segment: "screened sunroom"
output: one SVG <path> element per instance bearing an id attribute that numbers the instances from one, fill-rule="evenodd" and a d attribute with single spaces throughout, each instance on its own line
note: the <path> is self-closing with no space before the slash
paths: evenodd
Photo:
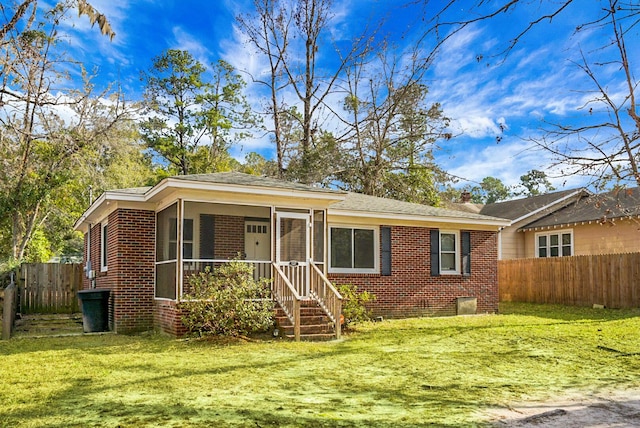
<path id="1" fill-rule="evenodd" d="M 255 278 L 274 279 L 274 275 L 288 281 L 299 296 L 303 298 L 311 296 L 311 283 L 315 274 L 324 274 L 325 238 L 327 234 L 326 213 L 324 209 L 307 209 L 193 201 L 179 199 L 156 213 L 155 299 L 179 300 L 188 292 L 190 276 L 208 268 L 214 268 L 232 260 L 238 260 L 252 265 Z"/>

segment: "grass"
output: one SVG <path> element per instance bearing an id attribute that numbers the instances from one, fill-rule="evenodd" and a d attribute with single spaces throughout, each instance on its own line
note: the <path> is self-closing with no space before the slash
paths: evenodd
<path id="1" fill-rule="evenodd" d="M 592 392 L 608 388 L 639 387 L 640 369 L 640 310 L 603 310 L 542 305 L 501 304 L 501 315 L 397 320 L 361 325 L 341 341 L 325 343 L 295 343 L 278 340 L 249 342 L 212 340 L 173 340 L 158 335 L 128 336 L 110 335 L 13 340 L 0 343 L 0 426 L 27 427 L 252 426 L 341 426 L 482 426 L 482 410 L 524 399 L 541 399 L 569 391 Z"/>

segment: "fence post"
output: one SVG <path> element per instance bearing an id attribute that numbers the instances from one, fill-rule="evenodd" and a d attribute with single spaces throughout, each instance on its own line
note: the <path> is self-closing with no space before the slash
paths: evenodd
<path id="1" fill-rule="evenodd" d="M 13 330 L 17 308 L 17 299 L 16 286 L 14 280 L 14 273 L 11 271 L 11 281 L 9 286 L 4 291 L 3 313 L 2 322 L 2 340 L 6 340 L 10 339 Z"/>

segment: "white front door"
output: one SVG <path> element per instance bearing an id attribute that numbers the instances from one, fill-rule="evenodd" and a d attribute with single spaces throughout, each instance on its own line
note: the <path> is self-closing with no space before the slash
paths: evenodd
<path id="1" fill-rule="evenodd" d="M 247 220 L 245 223 L 245 257 L 246 261 L 261 262 L 263 263 L 254 263 L 255 269 L 255 279 L 262 277 L 270 278 L 270 261 L 271 257 L 270 244 L 270 223 L 267 221 L 263 222 L 259 221 L 251 221 Z"/>
<path id="2" fill-rule="evenodd" d="M 307 283 L 310 253 L 310 214 L 277 212 L 276 261 L 301 297 L 307 297 L 309 292 Z"/>

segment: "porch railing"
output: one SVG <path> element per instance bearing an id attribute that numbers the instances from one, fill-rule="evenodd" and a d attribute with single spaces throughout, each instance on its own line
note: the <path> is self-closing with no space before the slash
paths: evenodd
<path id="1" fill-rule="evenodd" d="M 190 292 L 188 279 L 191 275 L 204 272 L 206 268 L 210 268 L 212 270 L 232 261 L 228 259 L 188 259 L 183 261 L 183 283 L 182 294 Z M 257 280 L 264 278 L 271 279 L 271 261 L 239 260 L 235 261 L 252 265 L 254 269 L 253 272 L 254 279 Z"/>
<path id="2" fill-rule="evenodd" d="M 330 319 L 334 322 L 335 328 L 336 339 L 339 339 L 341 334 L 341 324 L 340 319 L 342 311 L 342 297 L 339 293 L 315 263 L 311 263 L 309 287 L 310 287 L 309 294 L 322 308 Z"/>
<path id="3" fill-rule="evenodd" d="M 294 337 L 296 341 L 300 341 L 300 315 L 301 297 L 283 271 L 277 264 L 273 263 L 274 276 L 272 285 L 273 289 L 273 296 L 280 305 L 284 312 L 291 322 L 294 328 Z"/>
<path id="4" fill-rule="evenodd" d="M 308 296 L 307 281 L 307 265 L 293 264 L 278 265 L 282 271 L 286 278 L 288 278 L 298 295 L 303 296 Z"/>

